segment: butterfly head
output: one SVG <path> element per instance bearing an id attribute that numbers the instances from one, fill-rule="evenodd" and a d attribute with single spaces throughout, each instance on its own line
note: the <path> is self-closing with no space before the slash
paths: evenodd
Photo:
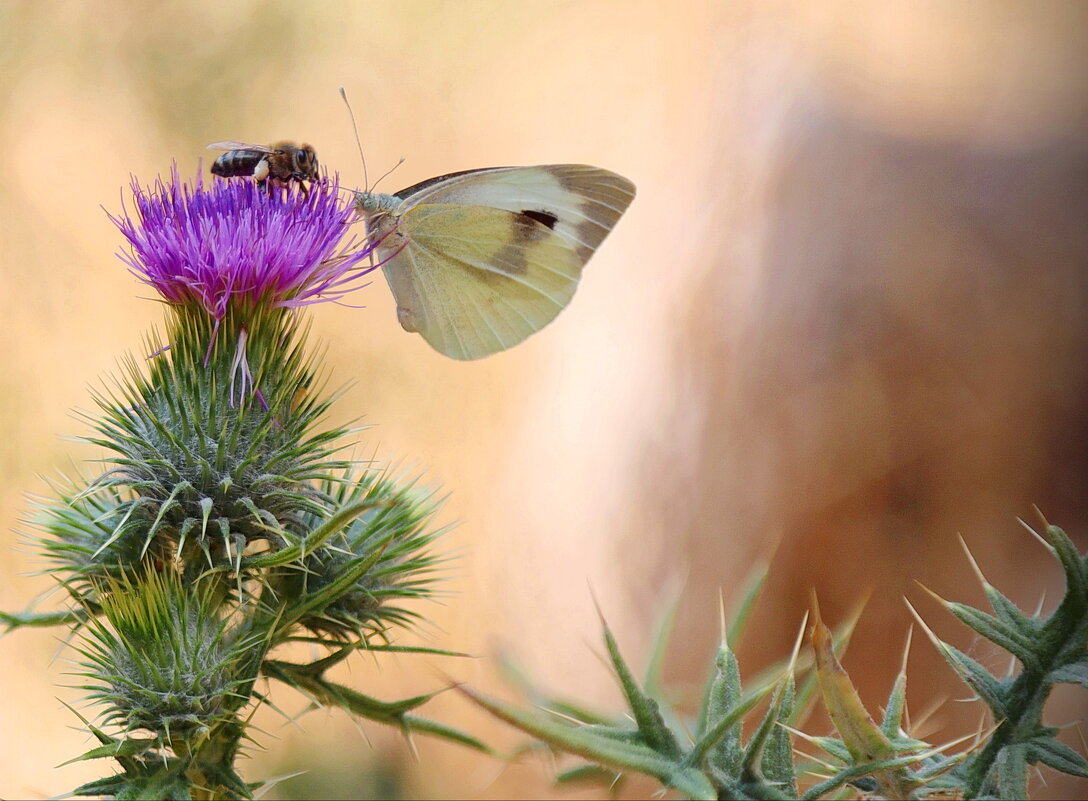
<path id="1" fill-rule="evenodd" d="M 354 191 L 354 207 L 359 214 L 365 216 L 371 216 L 393 211 L 401 201 L 397 196 L 386 194 L 363 191 Z"/>

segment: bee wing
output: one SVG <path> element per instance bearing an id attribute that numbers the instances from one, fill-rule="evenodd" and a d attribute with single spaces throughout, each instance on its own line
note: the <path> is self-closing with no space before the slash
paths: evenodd
<path id="1" fill-rule="evenodd" d="M 266 146 L 252 144 L 233 141 L 224 141 L 213 143 L 208 145 L 206 149 L 230 151 L 235 150 L 245 150 L 271 154 L 281 152 L 279 149 Z"/>

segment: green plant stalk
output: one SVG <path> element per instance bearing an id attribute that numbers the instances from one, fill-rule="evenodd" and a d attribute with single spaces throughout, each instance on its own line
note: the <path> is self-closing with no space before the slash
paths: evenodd
<path id="1" fill-rule="evenodd" d="M 1078 629 L 1084 629 L 1088 606 L 1088 596 L 1075 590 L 1080 589 L 1071 579 L 1071 585 L 1064 600 L 1039 634 L 1037 642 L 1045 643 L 1045 648 L 1036 651 L 1039 667 L 1023 666 L 1023 670 L 1013 681 L 1004 697 L 1006 718 L 1000 721 L 988 741 L 966 767 L 964 789 L 966 798 L 974 798 L 979 794 L 1004 749 L 1017 745 L 1024 736 L 1029 737 L 1040 728 L 1042 711 L 1051 686 L 1048 676 L 1055 667 L 1061 652 L 1078 636 Z M 1064 553 L 1067 549 L 1061 547 L 1068 541 L 1063 533 L 1048 525 L 1048 531 L 1060 554 L 1067 563 L 1074 560 L 1081 565 L 1067 564 L 1067 568 L 1083 567 L 1084 561 L 1075 554 Z M 1084 640 L 1084 631 L 1080 631 L 1080 639 Z"/>

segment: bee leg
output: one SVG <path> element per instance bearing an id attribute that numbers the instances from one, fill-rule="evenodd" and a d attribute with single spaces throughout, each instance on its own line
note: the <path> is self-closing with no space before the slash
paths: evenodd
<path id="1" fill-rule="evenodd" d="M 256 179 L 259 184 L 264 183 L 269 178 L 270 172 L 270 167 L 267 157 L 260 160 L 256 166 L 252 175 Z"/>

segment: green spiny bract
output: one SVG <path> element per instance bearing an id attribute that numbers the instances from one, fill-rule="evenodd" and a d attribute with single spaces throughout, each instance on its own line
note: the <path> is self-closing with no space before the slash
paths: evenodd
<path id="1" fill-rule="evenodd" d="M 216 724 L 228 719 L 247 699 L 245 687 L 252 677 L 252 652 L 260 640 L 222 618 L 222 598 L 215 583 L 208 580 L 184 590 L 177 572 L 148 571 L 138 583 L 126 579 L 113 583 L 103 595 L 103 619 L 91 619 L 81 651 L 89 699 L 105 707 L 102 720 L 125 731 L 149 730 L 162 745 L 178 746 L 177 738 L 201 741 Z"/>
<path id="2" fill-rule="evenodd" d="M 362 503 L 367 507 L 348 527 L 304 557 L 299 564 L 282 567 L 271 585 L 285 597 L 320 596 L 332 587 L 343 587 L 326 606 L 317 607 L 300 618 L 299 623 L 315 633 L 337 638 L 362 640 L 372 633 L 382 636 L 389 626 L 408 626 L 418 621 L 418 612 L 403 606 L 403 601 L 431 595 L 441 559 L 428 550 L 437 533 L 426 527 L 434 510 L 429 492 L 407 484 L 403 485 L 374 471 L 348 472 L 341 479 L 324 481 L 322 488 L 340 506 Z M 307 516 L 306 525 L 315 530 L 322 520 Z"/>
<path id="3" fill-rule="evenodd" d="M 169 346 L 148 358 L 149 373 L 145 378 L 133 359 L 128 363 L 128 382 L 111 398 L 98 398 L 105 416 L 93 422 L 99 434 L 91 440 L 114 453 L 113 467 L 100 478 L 96 486 L 129 494 L 117 511 L 126 524 L 115 532 L 119 545 L 142 535 L 142 553 L 158 559 L 175 559 L 194 570 L 220 566 L 237 567 L 243 554 L 259 543 L 273 552 L 305 534 L 305 517 L 326 514 L 334 502 L 314 481 L 343 469 L 347 463 L 334 457 L 345 428 L 312 433 L 313 424 L 322 417 L 331 401 L 318 398 L 314 366 L 300 346 L 305 334 L 296 329 L 295 317 L 284 312 L 255 314 L 244 322 L 231 316 L 218 323 L 183 311 L 176 315 Z"/>
<path id="4" fill-rule="evenodd" d="M 54 497 L 40 497 L 36 499 L 37 514 L 33 523 L 43 534 L 26 538 L 31 545 L 39 549 L 48 562 L 47 572 L 60 578 L 74 595 L 86 604 L 97 595 L 97 587 L 109 580 L 120 580 L 129 575 L 135 565 L 139 565 L 145 553 L 147 525 L 125 514 L 131 505 L 120 488 L 89 485 L 79 477 L 53 483 Z"/>
<path id="5" fill-rule="evenodd" d="M 430 524 L 435 508 L 428 491 L 377 469 L 336 458 L 348 429 L 315 430 L 328 407 L 293 311 L 267 310 L 215 322 L 185 309 L 175 311 L 168 347 L 147 358 L 146 376 L 133 358 L 110 398 L 102 395 L 94 442 L 107 450 L 106 469 L 95 481 L 58 483 L 53 498 L 39 500 L 36 545 L 79 606 L 76 613 L 50 622 L 82 622 L 87 633 L 79 648 L 87 698 L 102 708 L 101 721 L 122 733 L 120 739 L 88 724 L 103 745 L 81 758 L 116 758 L 126 772 L 79 788 L 75 793 L 149 796 L 202 786 L 223 797 L 248 797 L 250 790 L 231 767 L 246 736 L 246 712 L 259 697 L 255 685 L 261 674 L 360 717 L 484 748 L 475 738 L 414 714 L 432 694 L 386 703 L 328 681 L 323 672 L 358 648 L 447 653 L 392 645 L 392 628 L 417 624 L 420 613 L 404 603 L 432 596 L 440 559 L 430 550 L 438 533 Z M 305 665 L 270 659 L 273 648 L 298 639 L 332 652 Z"/>

